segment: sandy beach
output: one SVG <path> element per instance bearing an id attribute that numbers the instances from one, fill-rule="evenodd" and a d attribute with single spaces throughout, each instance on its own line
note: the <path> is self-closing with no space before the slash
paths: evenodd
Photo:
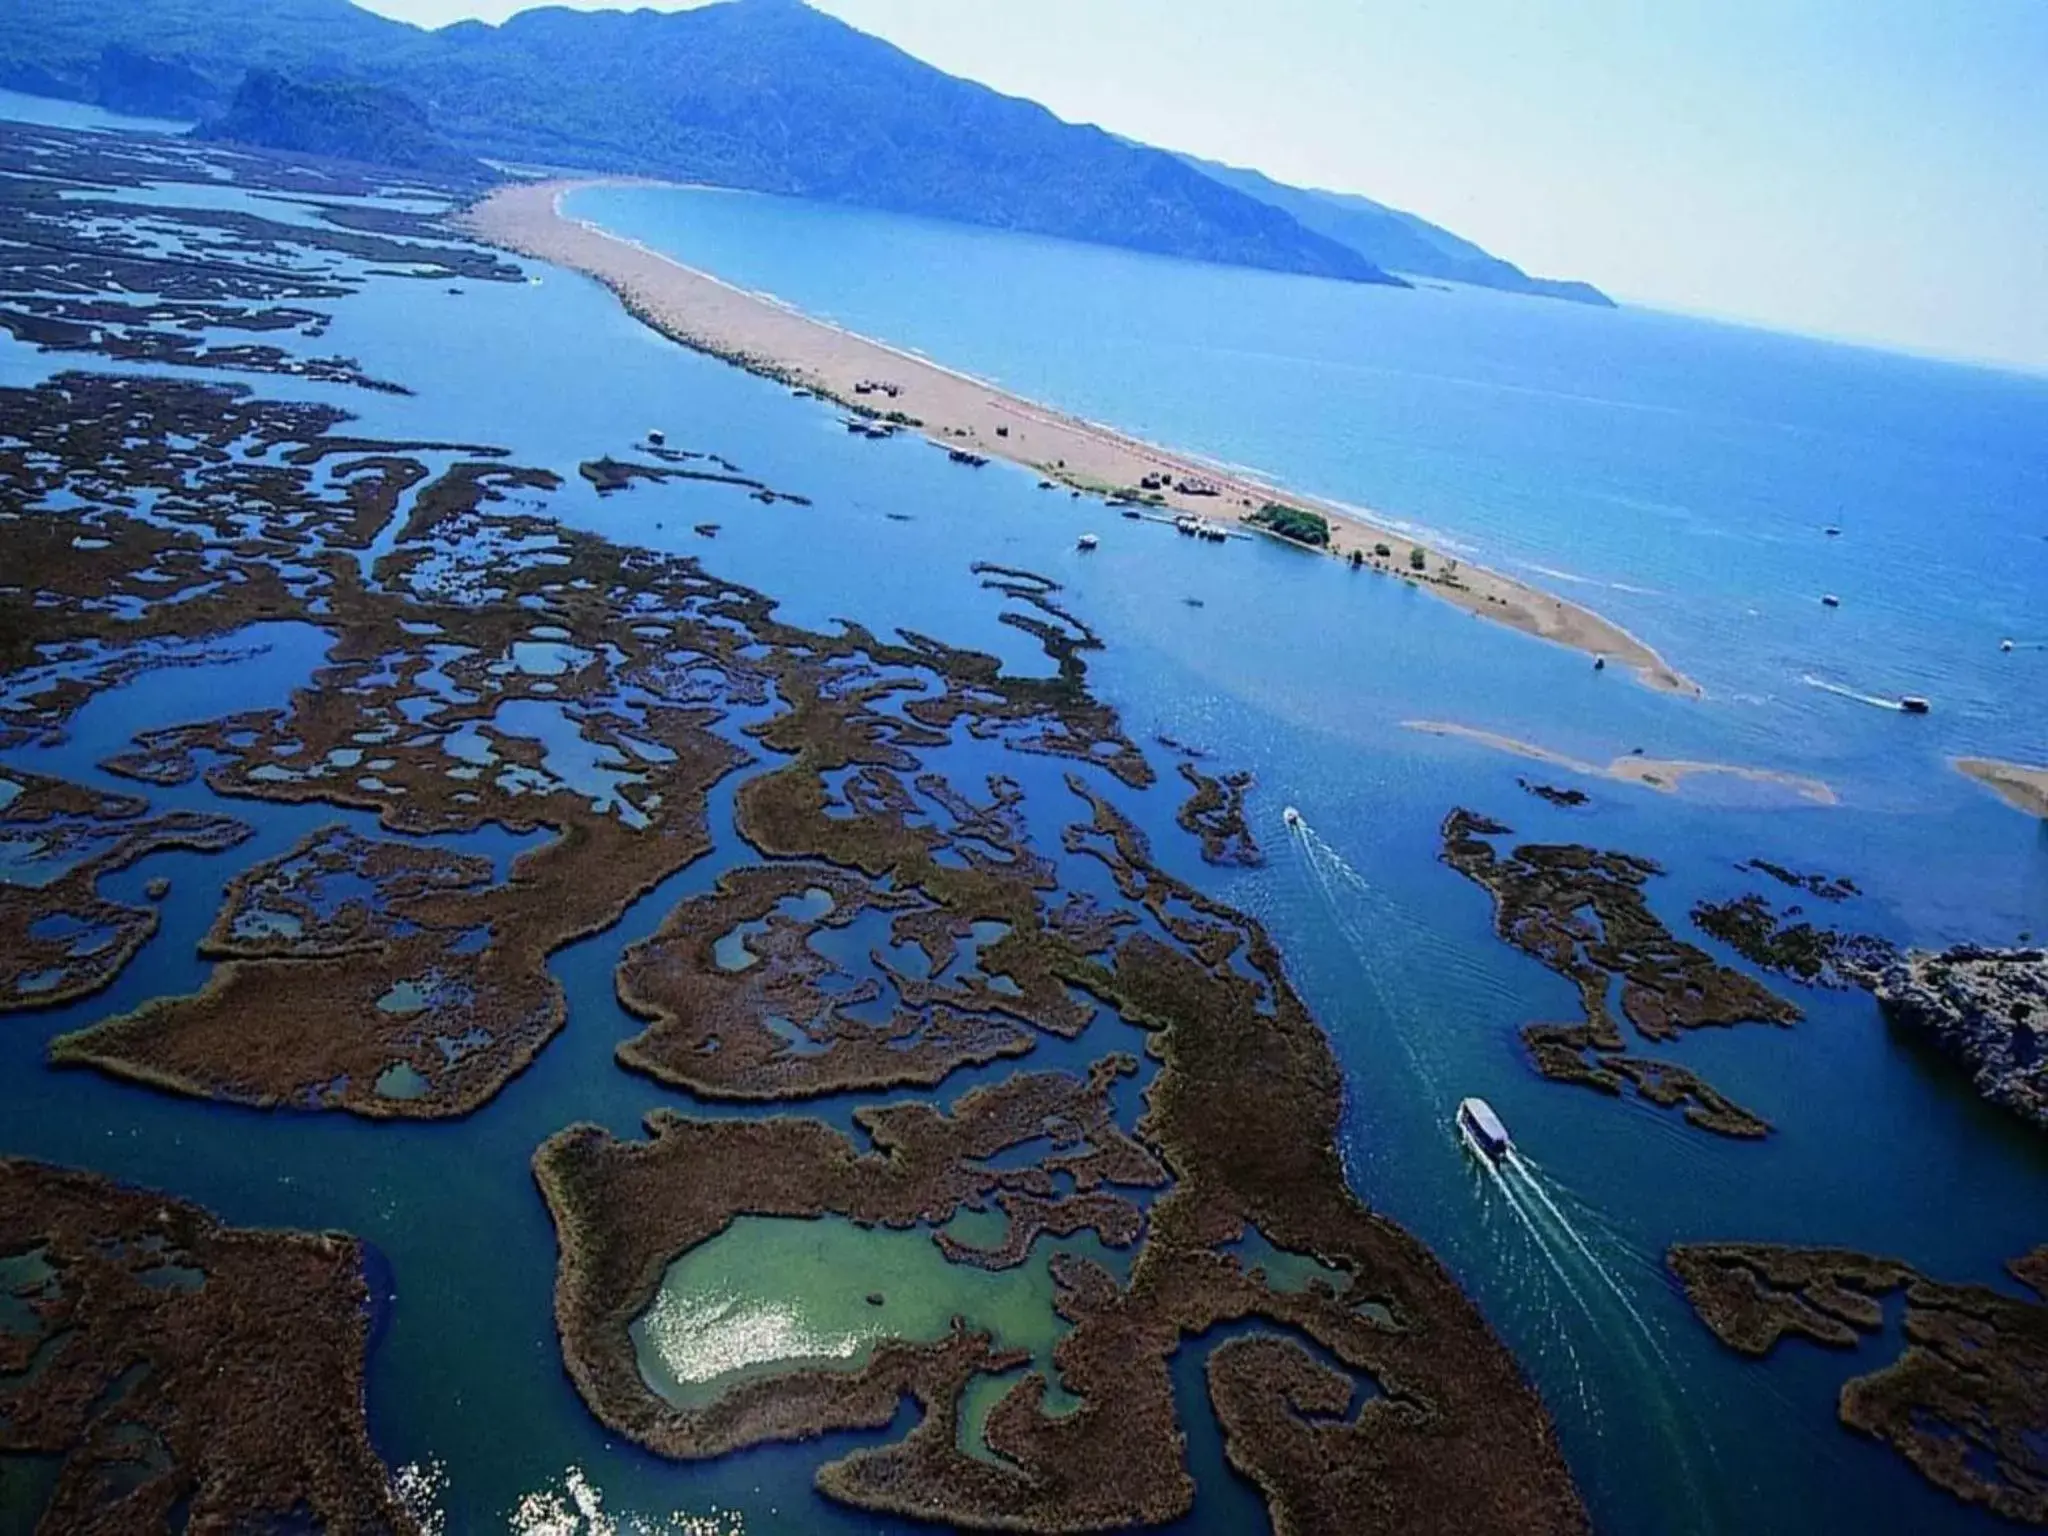
<path id="1" fill-rule="evenodd" d="M 1950 760 L 1957 770 L 1993 790 L 2011 807 L 2034 816 L 2048 820 L 2048 767 L 2029 766 L 1993 759 L 1962 757 Z"/>
<path id="2" fill-rule="evenodd" d="M 1465 741 L 1586 776 L 1632 784 L 1665 793 L 1675 793 L 1688 777 L 1720 776 L 1783 789 L 1810 804 L 1832 806 L 1840 802 L 1835 790 L 1824 781 L 1774 770 L 1680 759 L 1664 759 L 1634 754 L 1620 755 L 1604 766 L 1583 761 L 1562 752 L 1486 730 L 1449 722 L 1412 720 L 1402 722 L 1405 728 L 1427 734 Z"/>
<path id="3" fill-rule="evenodd" d="M 865 414 L 894 414 L 942 448 L 1023 464 L 1054 485 L 1086 494 L 1134 493 L 1153 479 L 1152 509 L 1168 515 L 1189 514 L 1248 532 L 1244 519 L 1268 503 L 1318 512 L 1331 524 L 1330 556 L 1346 559 L 1356 550 L 1381 577 L 1407 580 L 1471 613 L 1625 667 L 1651 688 L 1696 697 L 1699 687 L 1645 644 L 1597 614 L 1521 582 L 1421 546 L 1424 569 L 1418 576 L 1410 564 L 1416 541 L 1372 523 L 1350 509 L 1304 497 L 1023 399 L 897 348 L 817 320 L 565 214 L 561 198 L 590 181 L 549 181 L 505 186 L 462 216 L 469 231 L 508 250 L 583 272 L 608 286 L 635 316 L 676 341 Z"/>

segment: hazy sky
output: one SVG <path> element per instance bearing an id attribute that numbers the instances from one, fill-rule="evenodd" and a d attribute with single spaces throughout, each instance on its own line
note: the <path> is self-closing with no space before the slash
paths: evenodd
<path id="1" fill-rule="evenodd" d="M 1063 116 L 1314 185 L 1357 191 L 1428 216 L 1539 274 L 1587 278 L 1626 298 L 1808 331 L 2048 369 L 2048 0 L 1360 0 L 817 0 L 819 7 L 951 71 L 1042 102 Z M 373 10 L 434 26 L 469 14 L 495 20 L 524 7 L 511 0 L 375 0 Z"/>

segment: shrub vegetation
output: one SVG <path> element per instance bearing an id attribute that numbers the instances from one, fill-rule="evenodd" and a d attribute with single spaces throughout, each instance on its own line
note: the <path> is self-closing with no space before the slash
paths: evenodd
<path id="1" fill-rule="evenodd" d="M 1318 513 L 1269 502 L 1250 518 L 1251 522 L 1291 540 L 1320 548 L 1329 545 L 1330 531 L 1328 521 Z"/>

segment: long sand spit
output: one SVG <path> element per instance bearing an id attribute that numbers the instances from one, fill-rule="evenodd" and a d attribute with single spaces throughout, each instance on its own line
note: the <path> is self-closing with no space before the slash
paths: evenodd
<path id="1" fill-rule="evenodd" d="M 1404 727 L 1435 736 L 1461 740 L 1582 775 L 1631 784 L 1673 794 L 1688 777 L 1720 776 L 1784 790 L 1810 804 L 1833 806 L 1840 802 L 1835 790 L 1824 781 L 1776 770 L 1680 759 L 1664 759 L 1634 754 L 1619 756 L 1603 767 L 1543 746 L 1474 727 L 1441 721 L 1405 720 Z"/>
<path id="2" fill-rule="evenodd" d="M 583 272 L 608 286 L 636 317 L 677 342 L 857 410 L 867 401 L 917 423 L 916 429 L 937 445 L 1025 465 L 1047 480 L 1091 494 L 1135 490 L 1148 476 L 1165 483 L 1152 508 L 1238 523 L 1268 503 L 1318 512 L 1331 523 L 1330 555 L 1345 557 L 1358 550 L 1366 561 L 1481 617 L 1628 667 L 1651 688 L 1695 697 L 1699 687 L 1627 631 L 1584 608 L 1490 570 L 1450 558 L 1339 505 L 1302 496 L 1010 394 L 981 380 L 809 316 L 565 214 L 564 196 L 601 180 L 516 183 L 493 192 L 462 215 L 465 226 L 481 238 L 517 253 Z M 1416 576 L 1410 556 L 1420 547 L 1426 570 Z M 1213 494 L 1182 490 L 1182 485 L 1209 487 Z"/>
<path id="3" fill-rule="evenodd" d="M 2013 808 L 2037 817 L 2048 819 L 2048 767 L 2038 767 L 1985 758 L 1959 757 L 1951 760 L 1957 770 L 1992 789 Z"/>

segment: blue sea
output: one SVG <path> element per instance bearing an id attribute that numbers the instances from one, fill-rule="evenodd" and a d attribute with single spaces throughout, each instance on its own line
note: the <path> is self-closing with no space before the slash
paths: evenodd
<path id="1" fill-rule="evenodd" d="M 909 627 L 1043 668 L 967 568 L 982 559 L 1044 571 L 1107 644 L 1090 677 L 1139 742 L 1164 731 L 1258 775 L 1251 812 L 1269 864 L 1229 874 L 1204 867 L 1171 824 L 1180 782 L 1126 797 L 1170 868 L 1265 919 L 1333 1043 L 1347 1082 L 1343 1148 L 1356 1188 L 1441 1254 L 1542 1390 L 1599 1527 L 1617 1531 L 1991 1530 L 1996 1525 L 1834 1421 L 1840 1383 L 1890 1360 L 1898 1330 L 1850 1355 L 1791 1345 L 1760 1366 L 1726 1353 L 1693 1319 L 1660 1262 L 1674 1240 L 1757 1239 L 1848 1245 L 2009 1290 L 2000 1265 L 2048 1236 L 2048 1139 L 1978 1101 L 1959 1072 L 1887 1026 L 1866 997 L 1793 988 L 1804 1024 L 1701 1032 L 1668 1053 L 1778 1126 L 1760 1145 L 1704 1137 L 1645 1107 L 1539 1081 L 1516 1036 L 1525 1021 L 1575 1016 L 1567 985 L 1493 936 L 1489 896 L 1436 860 L 1443 815 L 1469 805 L 1537 840 L 1583 841 L 1657 858 L 1652 904 L 1682 934 L 1692 902 L 1752 888 L 1732 866 L 1755 856 L 1860 882 L 1840 922 L 1922 946 L 2048 933 L 2048 832 L 1950 769 L 1954 753 L 2047 760 L 2048 381 L 1657 315 L 1431 288 L 1403 292 L 1203 266 L 800 202 L 718 193 L 615 189 L 580 193 L 572 210 L 741 284 L 1077 413 L 1378 513 L 1613 616 L 1705 686 L 1699 701 L 1656 694 L 1575 654 L 1470 618 L 1409 587 L 1263 542 L 1207 546 L 1036 487 L 1022 469 L 961 470 L 918 441 L 850 438 L 831 409 L 654 337 L 585 278 L 533 264 L 526 285 L 371 283 L 308 351 L 348 354 L 413 397 L 251 376 L 259 392 L 343 403 L 366 434 L 491 442 L 569 477 L 553 511 L 623 542 L 681 550 L 780 599 L 791 620 Z M 387 1301 L 370 1371 L 371 1427 L 389 1462 L 431 1470 L 446 1531 L 681 1530 L 684 1515 L 755 1533 L 897 1530 L 817 1499 L 809 1475 L 861 1436 L 677 1467 L 598 1427 L 562 1373 L 549 1310 L 556 1249 L 527 1164 L 543 1138 L 579 1119 L 628 1135 L 659 1104 L 702 1108 L 616 1068 L 612 1048 L 634 1030 L 609 985 L 618 953 L 747 852 L 730 833 L 731 781 L 713 799 L 719 849 L 554 963 L 572 998 L 569 1028 L 492 1105 L 460 1124 L 412 1126 L 227 1111 L 40 1065 L 50 1036 L 205 980 L 195 947 L 232 872 L 347 814 L 234 804 L 260 832 L 226 858 L 162 854 L 107 882 L 116 896 L 171 875 L 164 927 L 109 993 L 69 1009 L 0 1020 L 0 1151 L 92 1166 L 206 1203 L 234 1222 L 351 1229 L 375 1244 Z M 114 786 L 94 765 L 138 729 L 279 702 L 318 665 L 325 636 L 299 624 L 248 635 L 245 660 L 150 675 L 89 705 L 65 744 L 4 760 Z M 1673 795 L 1565 773 L 1403 727 L 1411 719 L 1455 721 L 1603 762 L 1632 750 L 1818 776 L 1841 795 L 1832 808 L 1706 778 Z M 650 425 L 814 502 L 763 507 L 715 486 L 644 487 L 603 502 L 574 476 L 578 461 L 628 449 Z M 1178 1363 L 1200 1501 L 1186 1531 L 1257 1529 L 1259 1499 L 1223 1462 L 1191 1345 Z M 1451 1109 L 1469 1093 L 1493 1102 L 1540 1173 L 1543 1211 L 1492 1186 L 1450 1134 Z M 0 342 L 0 384 L 101 364 Z M 1565 812 L 1523 794 L 1518 776 L 1580 784 L 1592 805 Z M 1035 801 L 1058 799 L 1054 767 L 1005 759 Z M 1869 703 L 1909 691 L 1935 701 L 1924 719 Z M 151 794 L 159 805 L 219 806 L 198 785 Z"/>

